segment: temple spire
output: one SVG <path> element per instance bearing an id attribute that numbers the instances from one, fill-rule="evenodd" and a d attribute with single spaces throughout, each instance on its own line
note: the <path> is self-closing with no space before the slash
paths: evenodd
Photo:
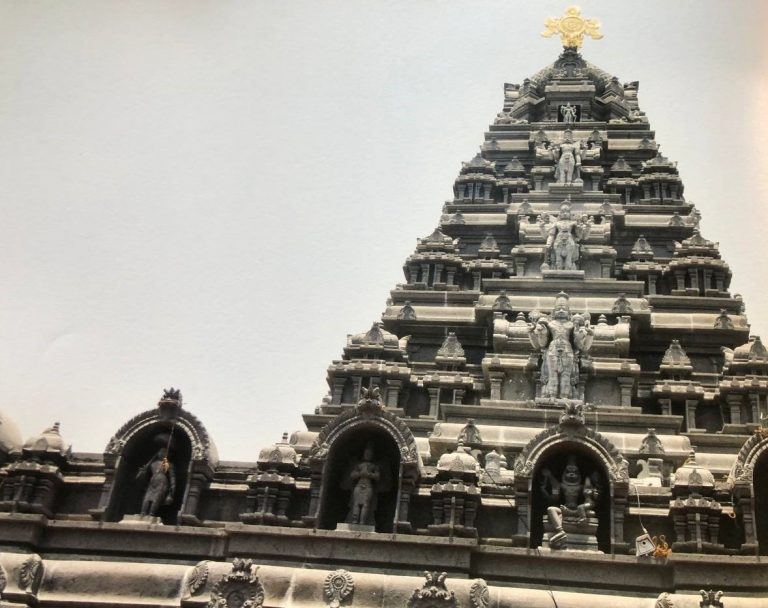
<path id="1" fill-rule="evenodd" d="M 572 5 L 566 8 L 564 17 L 550 17 L 545 20 L 545 30 L 541 35 L 548 38 L 554 35 L 560 35 L 562 43 L 565 48 L 579 49 L 582 45 L 585 34 L 595 40 L 603 38 L 603 35 L 598 31 L 601 25 L 598 19 L 586 19 L 581 16 L 581 8 L 575 5 Z"/>

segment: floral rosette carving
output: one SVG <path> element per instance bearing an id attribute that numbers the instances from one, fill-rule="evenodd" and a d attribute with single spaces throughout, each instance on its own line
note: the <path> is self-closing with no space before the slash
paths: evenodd
<path id="1" fill-rule="evenodd" d="M 325 597 L 328 602 L 330 608 L 339 608 L 342 602 L 351 596 L 354 590 L 354 581 L 352 575 L 346 570 L 340 569 L 327 575 L 323 588 Z"/>

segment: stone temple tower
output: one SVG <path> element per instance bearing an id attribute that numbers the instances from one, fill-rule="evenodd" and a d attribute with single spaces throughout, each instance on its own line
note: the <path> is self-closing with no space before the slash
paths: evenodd
<path id="1" fill-rule="evenodd" d="M 750 332 L 741 298 L 729 291 L 731 273 L 716 244 L 699 232 L 699 212 L 687 201 L 676 163 L 664 156 L 638 98 L 639 84 L 622 81 L 585 60 L 579 50 L 584 35 L 599 37 L 598 25 L 571 6 L 563 18 L 547 20 L 547 34 L 560 34 L 565 48 L 553 63 L 518 84 L 505 84 L 502 104 L 477 153 L 462 165 L 434 231 L 418 241 L 380 321 L 347 338 L 342 356 L 328 367 L 329 394 L 305 417 L 306 429 L 261 450 L 253 463 L 222 461 L 202 422 L 184 408 L 180 391 L 167 389 L 156 407 L 138 414 L 117 430 L 100 457 L 71 453 L 57 424 L 25 442 L 7 440 L 0 451 L 0 606 L 288 606 L 456 608 L 616 606 L 631 608 L 768 606 L 768 505 L 768 349 Z"/>

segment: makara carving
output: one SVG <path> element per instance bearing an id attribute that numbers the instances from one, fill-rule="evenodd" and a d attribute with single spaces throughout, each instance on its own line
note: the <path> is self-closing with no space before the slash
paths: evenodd
<path id="1" fill-rule="evenodd" d="M 431 572 L 425 570 L 424 575 L 426 580 L 421 589 L 416 589 L 411 596 L 407 604 L 408 608 L 457 608 L 458 604 L 454 592 L 447 589 L 445 582 L 447 575 L 445 572 L 439 573 L 435 571 Z"/>

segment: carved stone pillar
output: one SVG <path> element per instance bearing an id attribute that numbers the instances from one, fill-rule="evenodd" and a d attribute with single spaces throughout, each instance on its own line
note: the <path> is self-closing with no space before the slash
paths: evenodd
<path id="1" fill-rule="evenodd" d="M 345 382 L 346 378 L 342 377 L 334 377 L 333 381 L 332 390 L 332 396 L 331 403 L 335 405 L 341 404 L 343 389 Z"/>
<path id="2" fill-rule="evenodd" d="M 526 270 L 526 259 L 515 259 L 515 272 L 516 276 L 521 276 L 519 277 L 525 276 Z"/>
<path id="3" fill-rule="evenodd" d="M 724 273 L 720 272 L 715 272 L 715 279 L 716 289 L 719 291 L 725 291 L 725 278 Z"/>
<path id="4" fill-rule="evenodd" d="M 621 397 L 621 401 L 620 403 L 621 407 L 631 407 L 632 403 L 632 396 L 635 382 L 634 378 L 630 376 L 631 377 L 618 377 L 617 379 L 620 387 Z"/>
<path id="5" fill-rule="evenodd" d="M 742 424 L 741 413 L 742 395 L 738 394 L 730 393 L 726 395 L 726 400 L 730 416 L 730 420 L 731 424 Z"/>
<path id="6" fill-rule="evenodd" d="M 430 283 L 429 279 L 430 269 L 430 264 L 421 264 L 421 282 L 427 285 L 431 284 Z"/>
<path id="7" fill-rule="evenodd" d="M 184 508 L 180 518 L 182 524 L 193 525 L 197 525 L 201 522 L 198 516 L 198 510 L 199 500 L 203 490 L 208 480 L 208 476 L 200 471 L 195 471 L 190 477 L 188 484 L 187 497 L 184 504 Z"/>
<path id="8" fill-rule="evenodd" d="M 671 399 L 665 398 L 661 398 L 658 400 L 661 408 L 661 414 L 666 416 L 671 415 Z"/>
<path id="9" fill-rule="evenodd" d="M 419 270 L 418 266 L 413 265 L 409 267 L 409 284 L 416 284 L 418 281 L 418 274 Z"/>
<path id="10" fill-rule="evenodd" d="M 750 393 L 749 398 L 751 413 L 751 418 L 753 423 L 760 423 L 761 418 L 760 405 L 760 398 L 759 393 Z"/>
<path id="11" fill-rule="evenodd" d="M 398 406 L 400 392 L 401 392 L 403 384 L 403 380 L 390 380 L 387 381 L 386 388 L 386 396 L 385 400 L 386 406 L 394 408 Z"/>
<path id="12" fill-rule="evenodd" d="M 685 271 L 679 270 L 674 272 L 677 284 L 677 289 L 683 291 L 684 291 L 686 286 L 685 283 Z"/>
<path id="13" fill-rule="evenodd" d="M 502 199 L 504 203 L 508 203 L 509 201 L 509 188 L 505 186 L 502 190 L 503 194 L 503 198 Z"/>
<path id="14" fill-rule="evenodd" d="M 473 278 L 473 290 L 478 291 L 481 289 L 481 275 L 480 271 L 475 271 L 472 276 Z"/>
<path id="15" fill-rule="evenodd" d="M 439 395 L 440 391 L 439 387 L 429 387 L 428 390 L 430 402 L 430 417 L 435 418 L 439 418 Z"/>
<path id="16" fill-rule="evenodd" d="M 453 394 L 453 403 L 456 404 L 461 404 L 463 401 L 466 391 L 465 389 L 454 389 Z"/>
<path id="17" fill-rule="evenodd" d="M 504 372 L 490 372 L 490 400 L 500 400 L 502 397 L 502 388 L 504 377 Z"/>
<path id="18" fill-rule="evenodd" d="M 453 267 L 451 267 L 446 270 L 446 284 L 449 285 L 454 285 L 454 280 L 456 269 Z"/>
<path id="19" fill-rule="evenodd" d="M 432 284 L 443 283 L 443 274 L 444 264 L 435 264 L 434 269 L 434 279 Z"/>
<path id="20" fill-rule="evenodd" d="M 704 268 L 702 271 L 703 277 L 703 281 L 702 290 L 705 296 L 707 292 L 711 287 L 712 283 L 712 270 L 708 268 Z"/>
<path id="21" fill-rule="evenodd" d="M 688 275 L 691 289 L 699 291 L 698 269 L 694 268 L 688 268 Z"/>
<path id="22" fill-rule="evenodd" d="M 651 272 L 648 275 L 648 293 L 651 295 L 655 295 L 657 292 L 657 285 L 658 277 L 657 273 Z"/>
<path id="23" fill-rule="evenodd" d="M 399 504 L 398 509 L 397 520 L 395 523 L 395 532 L 406 533 L 411 531 L 412 527 L 409 521 L 409 514 L 410 498 L 415 488 L 415 480 L 409 477 L 403 477 L 400 481 Z"/>
<path id="24" fill-rule="evenodd" d="M 696 428 L 695 416 L 698 403 L 698 400 L 694 399 L 685 399 L 686 413 L 686 421 L 687 429 L 690 430 Z"/>

